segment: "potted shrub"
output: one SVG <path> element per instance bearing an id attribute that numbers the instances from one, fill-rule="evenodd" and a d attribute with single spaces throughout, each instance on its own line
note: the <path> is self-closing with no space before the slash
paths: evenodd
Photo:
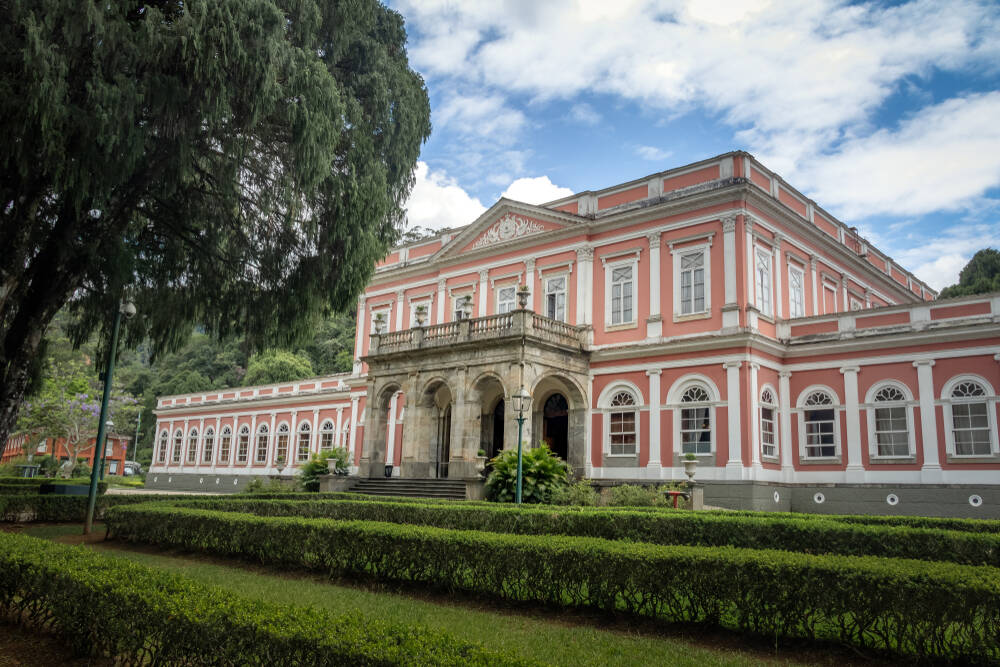
<path id="1" fill-rule="evenodd" d="M 690 453 L 685 454 L 683 463 L 685 473 L 691 481 L 693 481 L 698 462 L 695 453 Z"/>
<path id="2" fill-rule="evenodd" d="M 517 293 L 518 304 L 521 309 L 525 309 L 529 300 L 530 294 L 529 288 L 527 284 L 524 284 L 519 286 Z"/>
<path id="3" fill-rule="evenodd" d="M 286 465 L 286 461 L 284 456 L 280 455 L 276 457 L 276 468 L 279 473 L 284 469 Z"/>
<path id="4" fill-rule="evenodd" d="M 375 315 L 374 326 L 375 324 L 375 334 L 382 334 L 385 324 L 385 314 L 382 312 L 380 312 Z"/>
<path id="5" fill-rule="evenodd" d="M 427 315 L 427 306 L 422 304 L 415 307 L 415 311 L 416 327 L 423 327 L 426 321 Z"/>
<path id="6" fill-rule="evenodd" d="M 476 465 L 476 469 L 479 474 L 482 475 L 487 465 L 488 459 L 485 449 L 480 448 L 477 453 Z"/>

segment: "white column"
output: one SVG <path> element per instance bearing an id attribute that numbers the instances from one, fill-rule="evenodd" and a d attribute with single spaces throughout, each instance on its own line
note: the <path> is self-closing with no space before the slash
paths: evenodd
<path id="1" fill-rule="evenodd" d="M 528 287 L 530 292 L 530 296 L 527 308 L 535 312 L 539 311 L 539 302 L 540 296 L 536 293 L 541 290 L 535 288 L 535 259 L 529 258 L 525 263 L 525 283 Z"/>
<path id="2" fill-rule="evenodd" d="M 311 433 L 310 448 L 311 453 L 319 453 L 319 444 L 320 440 L 318 431 L 319 427 L 319 423 L 318 418 L 320 409 L 316 408 L 313 411 L 313 416 Z"/>
<path id="3" fill-rule="evenodd" d="M 747 291 L 746 298 L 748 304 L 752 305 L 756 305 L 755 292 L 754 269 L 754 248 L 752 231 L 753 227 L 753 222 L 748 215 L 744 215 L 745 222 L 746 266 Z"/>
<path id="4" fill-rule="evenodd" d="M 342 430 L 343 406 L 339 406 L 337 410 L 336 433 L 334 440 L 335 446 L 338 447 L 342 446 Z"/>
<path id="5" fill-rule="evenodd" d="M 594 435 L 593 430 L 593 383 L 594 377 L 591 373 L 588 377 L 587 396 L 586 394 L 587 405 L 586 416 L 585 439 L 586 453 L 584 467 L 584 473 L 586 478 L 591 478 L 593 471 L 593 439 Z"/>
<path id="6" fill-rule="evenodd" d="M 650 249 L 649 282 L 649 316 L 646 327 L 646 337 L 651 338 L 661 337 L 662 333 L 661 300 L 660 288 L 661 280 L 660 255 L 661 234 L 658 230 L 647 235 Z"/>
<path id="7" fill-rule="evenodd" d="M 773 255 L 773 259 L 772 263 L 774 279 L 773 278 L 774 301 L 775 306 L 774 311 L 776 318 L 780 319 L 784 317 L 783 301 L 782 294 L 782 286 L 783 264 L 781 258 L 780 245 L 782 237 L 776 234 L 774 238 Z"/>
<path id="8" fill-rule="evenodd" d="M 257 415 L 255 413 L 252 417 L 248 441 L 247 460 L 244 464 L 247 467 L 253 466 L 255 456 L 257 419 Z"/>
<path id="9" fill-rule="evenodd" d="M 356 325 L 357 329 L 356 334 L 353 374 L 356 376 L 361 374 L 362 365 L 359 359 L 362 355 L 364 338 L 368 331 L 368 324 L 367 320 L 365 299 L 364 295 L 360 295 L 358 299 L 358 313 L 356 319 Z"/>
<path id="10" fill-rule="evenodd" d="M 581 326 L 593 325 L 593 259 L 594 253 L 592 247 L 584 247 L 576 249 L 578 270 L 577 281 L 577 305 L 576 310 L 577 318 L 576 325 Z"/>
<path id="11" fill-rule="evenodd" d="M 399 290 L 396 294 L 396 301 L 395 306 L 396 310 L 395 317 L 395 331 L 399 331 L 403 329 L 403 316 L 406 303 L 405 298 L 405 293 Z"/>
<path id="12" fill-rule="evenodd" d="M 189 445 L 188 438 L 189 440 L 189 420 L 185 418 L 184 422 L 182 439 L 181 443 L 180 468 L 180 472 L 183 472 L 187 459 L 187 449 Z M 96 461 L 97 445 L 95 440 L 94 450 L 95 454 L 95 459 Z"/>
<path id="13" fill-rule="evenodd" d="M 780 436 L 782 480 L 787 482 L 794 481 L 794 470 L 791 433 L 792 433 L 792 417 L 790 407 L 790 382 L 791 372 L 781 371 L 779 375 L 779 392 L 780 428 Z"/>
<path id="14" fill-rule="evenodd" d="M 659 477 L 661 466 L 661 409 L 660 386 L 661 369 L 656 369 L 645 372 L 649 378 L 649 459 L 647 467 L 654 476 Z"/>
<path id="15" fill-rule="evenodd" d="M 842 303 L 841 310 L 847 312 L 850 310 L 849 298 L 848 283 L 846 274 L 841 274 L 842 299 Z"/>
<path id="16" fill-rule="evenodd" d="M 213 472 L 217 469 L 218 455 L 221 439 L 221 416 L 216 417 L 214 432 L 214 442 L 211 465 L 211 469 Z"/>
<path id="17" fill-rule="evenodd" d="M 479 288 L 478 317 L 485 317 L 487 314 L 488 296 L 487 285 L 489 270 L 481 270 L 479 273 Z"/>
<path id="18" fill-rule="evenodd" d="M 729 455 L 726 467 L 726 479 L 742 479 L 743 470 L 742 455 L 741 408 L 739 377 L 739 370 L 742 363 L 741 361 L 723 363 L 723 367 L 727 373 L 727 404 Z"/>
<path id="19" fill-rule="evenodd" d="M 942 478 L 942 470 L 940 464 L 938 434 L 936 424 L 936 411 L 932 368 L 936 362 L 932 360 L 913 362 L 913 366 L 917 368 L 920 416 L 920 423 L 923 454 L 923 464 L 921 470 L 921 482 L 940 482 Z"/>
<path id="20" fill-rule="evenodd" d="M 860 425 L 860 414 L 858 392 L 858 377 L 859 367 L 855 366 L 840 367 L 840 371 L 844 378 L 844 396 L 846 424 L 847 460 L 846 473 L 848 481 L 864 481 L 864 467 L 862 461 Z"/>
<path id="21" fill-rule="evenodd" d="M 289 450 L 287 454 L 286 462 L 288 466 L 294 468 L 298 463 L 298 444 L 297 421 L 297 410 L 291 410 L 291 418 L 289 438 Z"/>
<path id="22" fill-rule="evenodd" d="M 751 457 L 752 466 L 755 472 L 761 469 L 760 440 L 760 430 L 759 426 L 760 422 L 759 407 L 758 382 L 758 373 L 760 366 L 756 363 L 749 363 L 750 375 L 750 400 L 751 406 L 749 430 L 752 450 Z"/>
<path id="23" fill-rule="evenodd" d="M 199 436 L 198 446 L 196 450 L 195 465 L 199 467 L 202 463 L 204 447 L 205 447 L 205 438 L 204 433 L 205 419 L 201 418 L 199 422 L 199 428 L 198 432 Z"/>
<path id="24" fill-rule="evenodd" d="M 446 281 L 442 279 L 437 282 L 437 304 L 435 325 L 444 323 L 445 319 L 446 293 Z"/>
<path id="25" fill-rule="evenodd" d="M 267 467 L 270 468 L 274 465 L 274 454 L 270 447 L 271 444 L 276 444 L 276 412 L 272 411 L 271 416 L 270 427 L 268 435 L 268 443 L 266 463 Z"/>
<path id="26" fill-rule="evenodd" d="M 393 464 L 394 460 L 396 421 L 397 407 L 399 392 L 395 392 L 390 401 L 388 424 L 388 439 L 386 447 L 386 452 L 385 465 Z"/>
<path id="27" fill-rule="evenodd" d="M 733 214 L 722 217 L 724 259 L 723 274 L 725 293 L 725 302 L 722 309 L 723 325 L 724 330 L 739 327 L 739 313 L 737 289 L 736 251 L 735 238 L 736 219 Z"/>
<path id="28" fill-rule="evenodd" d="M 810 255 L 811 286 L 813 307 L 812 315 L 817 315 L 823 312 L 821 304 L 818 300 L 818 284 L 817 261 L 817 257 L 814 255 Z"/>
<path id="29" fill-rule="evenodd" d="M 351 406 L 350 433 L 348 441 L 349 457 L 349 464 L 352 470 L 356 472 L 355 467 L 356 438 L 358 427 L 358 411 L 359 397 L 353 396 L 351 399 Z"/>

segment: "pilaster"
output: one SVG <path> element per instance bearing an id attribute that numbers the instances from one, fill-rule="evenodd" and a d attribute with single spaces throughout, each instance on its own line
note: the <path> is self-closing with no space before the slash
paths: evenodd
<path id="1" fill-rule="evenodd" d="M 913 362 L 913 366 L 917 368 L 921 433 L 923 456 L 923 463 L 921 469 L 921 482 L 941 482 L 943 474 L 940 463 L 938 434 L 936 422 L 936 414 L 933 375 L 933 367 L 936 363 L 932 360 Z"/>
<path id="2" fill-rule="evenodd" d="M 839 369 L 844 379 L 844 397 L 846 429 L 847 457 L 846 476 L 848 482 L 864 482 L 865 471 L 862 459 L 859 398 L 858 393 L 858 380 L 859 366 L 847 366 Z"/>
<path id="3" fill-rule="evenodd" d="M 660 284 L 661 280 L 660 259 L 660 252 L 661 234 L 658 230 L 647 234 L 650 249 L 649 284 L 649 316 L 646 326 L 646 338 L 659 338 L 662 334 L 662 326 Z"/>
<path id="4" fill-rule="evenodd" d="M 660 387 L 661 369 L 654 369 L 645 372 L 649 379 L 649 401 L 649 460 L 646 466 L 654 476 L 658 477 L 662 466 L 661 443 L 661 410 Z"/>
<path id="5" fill-rule="evenodd" d="M 723 272 L 725 300 L 722 309 L 723 329 L 735 329 L 739 327 L 739 318 L 737 284 L 736 251 L 736 216 L 730 214 L 721 218 L 723 233 L 723 247 L 724 259 Z"/>
<path id="6" fill-rule="evenodd" d="M 780 371 L 778 393 L 780 423 L 779 427 L 781 468 L 781 481 L 790 482 L 795 478 L 792 445 L 792 416 L 790 408 L 790 378 L 792 373 L 788 371 Z"/>
<path id="7" fill-rule="evenodd" d="M 726 478 L 738 480 L 743 478 L 740 387 L 739 384 L 741 361 L 723 363 L 723 367 L 726 371 L 728 432 L 728 444 L 729 452 L 726 467 Z"/>

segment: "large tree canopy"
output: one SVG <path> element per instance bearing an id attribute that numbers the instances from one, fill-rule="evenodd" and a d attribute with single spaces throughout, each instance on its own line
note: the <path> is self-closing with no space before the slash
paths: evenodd
<path id="1" fill-rule="evenodd" d="M 958 284 L 944 288 L 938 298 L 944 298 L 964 296 L 994 292 L 1000 292 L 1000 251 L 990 248 L 986 248 L 977 252 L 960 272 Z"/>
<path id="2" fill-rule="evenodd" d="M 423 82 L 408 66 L 402 17 L 373 0 L 165 0 L 139 3 L 90 0 L 3 0 L 0 4 L 0 380 L 0 443 L 11 428 L 47 324 L 68 303 L 74 340 L 81 341 L 98 329 L 106 339 L 111 318 L 124 289 L 129 288 L 140 313 L 124 329 L 128 345 L 148 339 L 154 355 L 181 345 L 197 322 L 216 338 L 241 332 L 252 350 L 299 341 L 323 311 L 348 308 L 389 246 L 397 237 L 421 142 L 429 135 L 429 104 Z"/>

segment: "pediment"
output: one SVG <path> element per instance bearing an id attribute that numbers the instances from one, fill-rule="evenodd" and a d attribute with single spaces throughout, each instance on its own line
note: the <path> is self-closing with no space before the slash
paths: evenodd
<path id="1" fill-rule="evenodd" d="M 526 239 L 553 231 L 565 229 L 574 223 L 573 216 L 567 214 L 508 200 L 502 200 L 454 238 L 438 255 L 442 256 L 484 250 L 514 244 Z"/>

